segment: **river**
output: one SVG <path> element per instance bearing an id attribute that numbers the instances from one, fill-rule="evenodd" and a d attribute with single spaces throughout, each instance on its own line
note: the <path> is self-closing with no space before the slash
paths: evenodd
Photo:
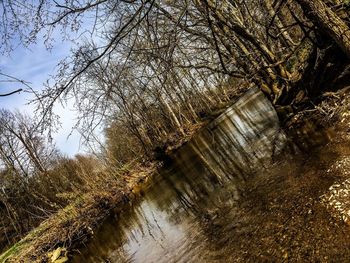
<path id="1" fill-rule="evenodd" d="M 237 101 L 222 114 L 203 129 L 189 142 L 174 153 L 170 162 L 155 175 L 142 192 L 140 197 L 121 213 L 111 216 L 88 243 L 73 257 L 73 262 L 279 262 L 287 261 L 298 262 L 346 261 L 350 254 L 350 239 L 349 230 L 331 217 L 327 209 L 320 201 L 320 196 L 337 180 L 336 176 L 327 174 L 324 169 L 331 164 L 337 156 L 350 153 L 348 145 L 330 145 L 331 136 L 329 131 L 315 132 L 312 137 L 317 140 L 305 142 L 301 137 L 298 143 L 289 138 L 280 128 L 278 118 L 272 106 L 257 89 L 253 89 Z M 312 145 L 312 154 L 308 149 L 307 144 Z"/>

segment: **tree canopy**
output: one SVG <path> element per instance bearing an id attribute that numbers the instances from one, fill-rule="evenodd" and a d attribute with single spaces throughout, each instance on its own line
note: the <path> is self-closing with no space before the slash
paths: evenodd
<path id="1" fill-rule="evenodd" d="M 5 0 L 1 2 L 3 24 L 0 33 L 2 41 L 0 45 L 2 53 L 11 51 L 14 42 L 19 41 L 25 47 L 40 40 L 42 35 L 48 48 L 53 44 L 52 33 L 59 29 L 63 38 L 71 38 L 74 32 L 80 32 L 76 39 L 77 45 L 66 59 L 60 63 L 56 76 L 48 81 L 44 88 L 36 94 L 35 100 L 44 125 L 52 126 L 53 107 L 58 100 L 74 99 L 79 115 L 78 127 L 86 135 L 103 122 L 117 122 L 117 126 L 123 125 L 146 149 L 155 142 L 159 142 L 171 131 L 183 132 L 187 123 L 194 123 L 202 115 L 218 103 L 229 100 L 232 96 L 250 85 L 258 85 L 276 106 L 293 104 L 303 88 L 300 84 L 311 71 L 321 72 L 325 67 L 320 59 L 326 52 L 345 53 L 340 62 L 343 71 L 350 52 L 348 18 L 349 6 L 346 1 L 272 0 L 248 0 L 234 1 L 194 0 L 168 1 L 146 0 L 135 1 L 87 0 L 81 1 L 69 0 L 53 1 L 41 0 L 26 2 Z M 321 90 L 320 80 L 306 80 L 314 86 L 304 94 Z M 322 82 L 332 81 L 327 79 Z"/>

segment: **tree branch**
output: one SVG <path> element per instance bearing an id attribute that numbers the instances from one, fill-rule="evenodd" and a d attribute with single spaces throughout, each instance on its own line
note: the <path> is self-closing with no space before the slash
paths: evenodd
<path id="1" fill-rule="evenodd" d="M 0 97 L 10 96 L 11 95 L 22 91 L 24 89 L 19 88 L 21 89 L 18 89 L 14 91 L 8 93 L 2 94 L 0 94 Z"/>

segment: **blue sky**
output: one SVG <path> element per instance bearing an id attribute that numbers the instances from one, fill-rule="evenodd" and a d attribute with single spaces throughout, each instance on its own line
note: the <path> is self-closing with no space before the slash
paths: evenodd
<path id="1" fill-rule="evenodd" d="M 44 82 L 51 76 L 55 74 L 55 68 L 58 63 L 68 55 L 72 45 L 71 42 L 62 42 L 54 44 L 52 50 L 47 50 L 43 43 L 38 42 L 38 44 L 34 44 L 27 48 L 19 46 L 8 56 L 2 56 L 0 59 L 0 72 L 11 75 L 23 80 L 30 82 L 30 86 L 35 90 L 41 90 Z M 80 137 L 76 131 L 67 139 L 75 122 L 75 114 L 67 107 L 64 108 L 58 104 L 55 111 L 61 118 L 62 127 L 57 134 L 54 134 L 54 140 L 59 149 L 64 153 L 72 156 L 79 151 L 79 141 Z M 17 109 L 30 115 L 33 115 L 33 105 L 27 105 L 28 101 L 32 98 L 30 94 L 22 92 L 8 97 L 0 97 L 0 108 L 5 108 L 11 110 Z M 0 82 L 0 93 L 5 93 L 13 90 L 22 87 L 20 83 L 12 83 Z M 0 77 L 1 80 L 5 77 Z"/>

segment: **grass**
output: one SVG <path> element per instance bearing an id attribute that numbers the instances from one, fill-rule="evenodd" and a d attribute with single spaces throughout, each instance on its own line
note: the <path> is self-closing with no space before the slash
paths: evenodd
<path id="1" fill-rule="evenodd" d="M 18 252 L 21 248 L 23 245 L 24 241 L 23 240 L 19 242 L 14 245 L 8 250 L 3 254 L 0 257 L 0 262 L 6 262 L 7 259 L 14 255 L 18 253 Z"/>
<path id="2" fill-rule="evenodd" d="M 94 232 L 102 223 L 112 210 L 119 213 L 137 194 L 143 183 L 156 171 L 156 166 L 152 165 L 131 175 L 129 181 L 123 189 L 116 185 L 113 187 L 108 186 L 108 189 L 103 189 L 86 193 L 69 205 L 62 209 L 46 220 L 41 223 L 37 228 L 33 229 L 30 233 L 0 256 L 0 262 L 51 262 L 50 255 L 58 248 L 65 248 L 69 254 L 73 249 L 78 247 L 92 237 Z"/>

